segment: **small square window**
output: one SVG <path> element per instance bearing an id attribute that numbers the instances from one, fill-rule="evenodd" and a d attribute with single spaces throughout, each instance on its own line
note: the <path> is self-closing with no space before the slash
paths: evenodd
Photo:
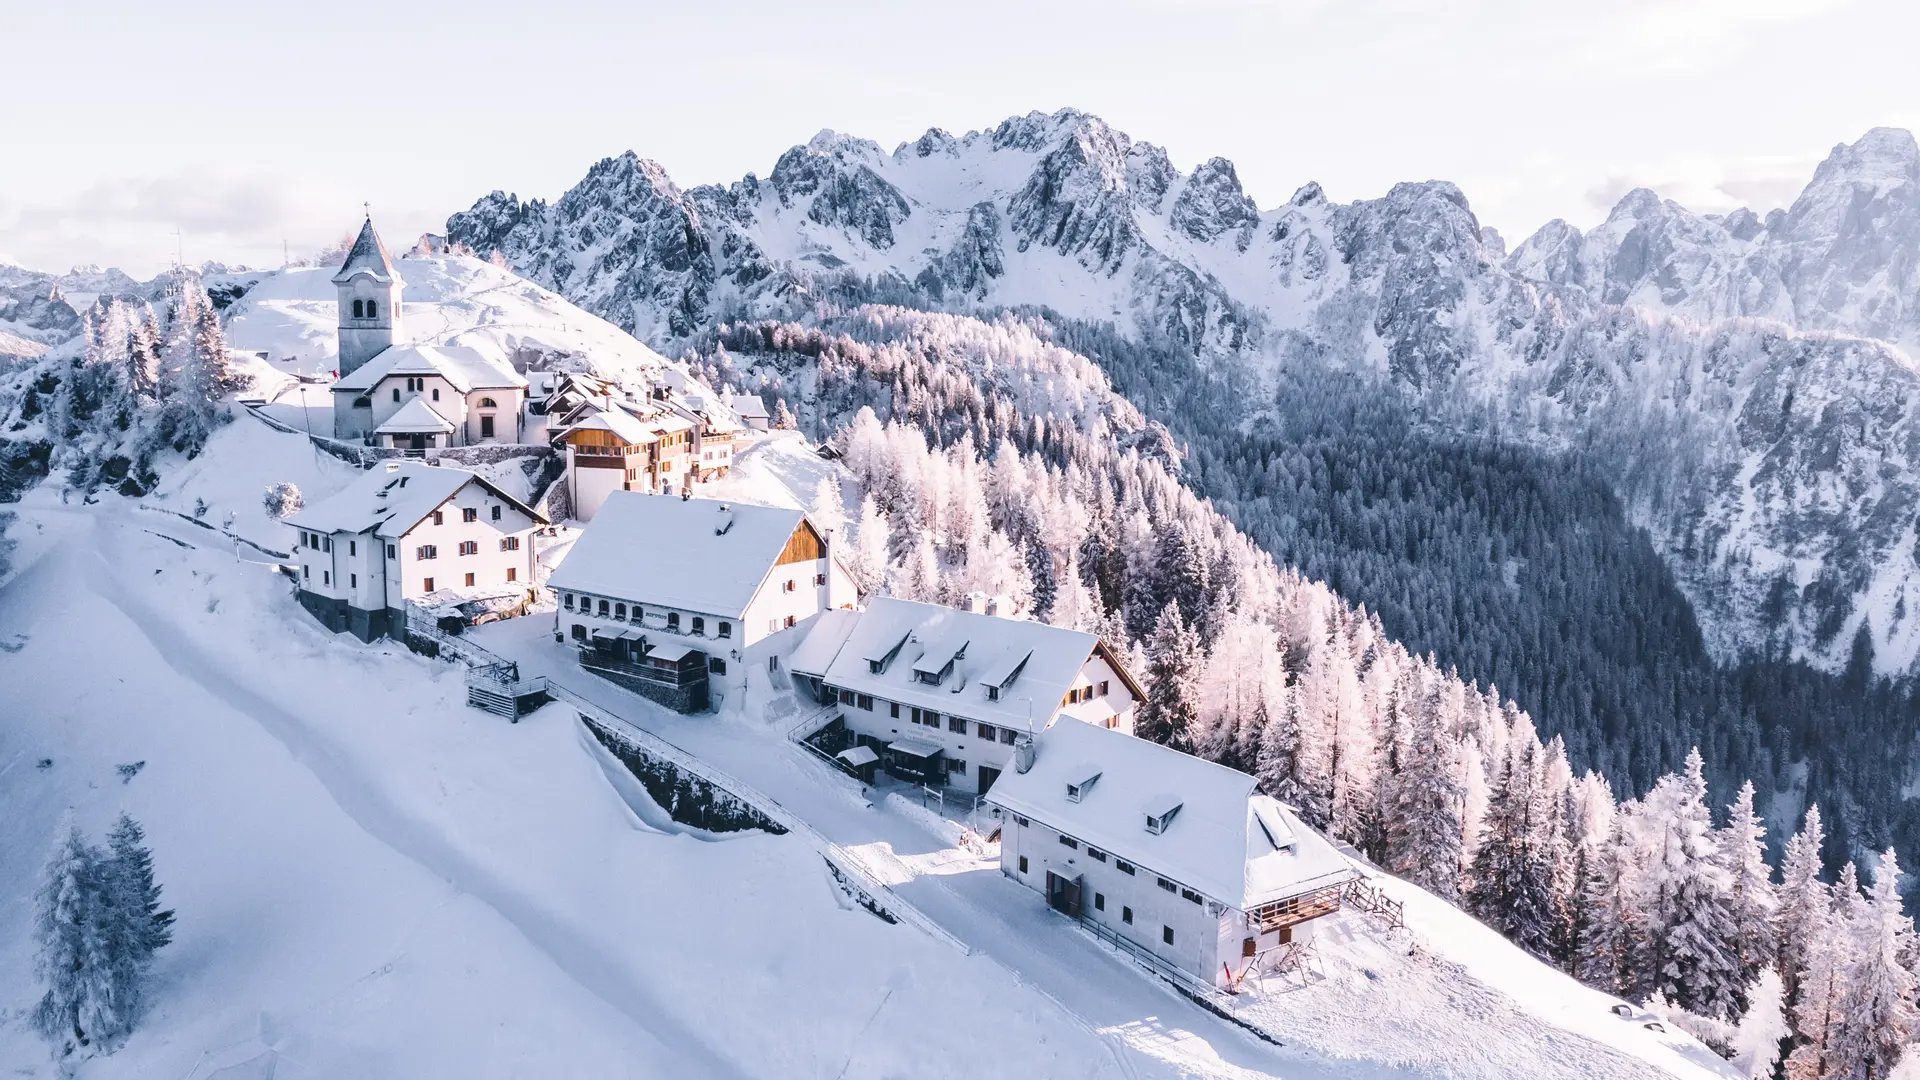
<path id="1" fill-rule="evenodd" d="M 1102 680 L 1098 685 L 1098 695 L 1104 697 L 1108 695 L 1109 691 L 1109 680 Z"/>
<path id="2" fill-rule="evenodd" d="M 1105 907 L 1105 901 L 1104 894 L 1096 892 L 1094 899 L 1094 906 L 1095 910 L 1104 911 Z"/>
<path id="3" fill-rule="evenodd" d="M 718 632 L 717 636 L 721 638 L 730 638 L 732 635 L 732 626 L 730 622 L 726 621 L 721 621 L 718 625 Z"/>
<path id="4" fill-rule="evenodd" d="M 1000 742 L 1005 745 L 1014 745 L 1016 732 L 1010 728 L 1002 728 L 999 733 L 1000 737 Z"/>
<path id="5" fill-rule="evenodd" d="M 1058 842 L 1063 846 L 1073 849 L 1078 849 L 1079 845 L 1077 840 L 1065 834 L 1058 835 Z"/>
<path id="6" fill-rule="evenodd" d="M 474 586 L 476 576 L 474 572 L 469 572 L 464 575 L 464 582 L 465 586 L 470 587 Z"/>
<path id="7" fill-rule="evenodd" d="M 430 593 L 434 591 L 434 578 L 428 577 L 423 580 L 423 591 Z"/>
<path id="8" fill-rule="evenodd" d="M 964 719 L 957 717 L 949 716 L 948 721 L 948 730 L 951 732 L 965 735 L 967 727 L 967 723 Z"/>
<path id="9" fill-rule="evenodd" d="M 1135 867 L 1130 863 L 1124 860 L 1115 860 L 1115 868 L 1121 872 L 1130 875 L 1135 874 Z"/>
<path id="10" fill-rule="evenodd" d="M 477 508 L 462 508 L 462 518 L 463 522 L 470 523 L 478 521 L 478 512 Z"/>
<path id="11" fill-rule="evenodd" d="M 718 657 L 710 657 L 708 666 L 710 673 L 724 676 L 726 673 L 726 662 Z"/>
<path id="12" fill-rule="evenodd" d="M 502 507 L 496 504 L 491 507 L 490 515 L 492 521 L 500 521 L 502 516 Z"/>
<path id="13" fill-rule="evenodd" d="M 872 711 L 874 706 L 874 700 L 870 695 L 864 694 L 858 695 L 857 706 L 861 709 L 867 711 Z"/>
<path id="14" fill-rule="evenodd" d="M 1163 877 L 1159 877 L 1156 882 L 1160 888 L 1171 893 L 1179 891 L 1175 883 Z"/>
<path id="15" fill-rule="evenodd" d="M 433 522 L 436 526 L 444 524 L 444 512 L 436 510 L 433 514 Z"/>
<path id="16" fill-rule="evenodd" d="M 510 567 L 506 569 L 506 582 L 517 582 L 517 568 Z"/>

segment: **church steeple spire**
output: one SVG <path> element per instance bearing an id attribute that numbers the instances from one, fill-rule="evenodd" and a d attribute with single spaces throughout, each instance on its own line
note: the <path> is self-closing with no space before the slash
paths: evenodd
<path id="1" fill-rule="evenodd" d="M 402 328 L 401 294 L 404 283 L 368 214 L 340 269 L 331 278 L 337 289 L 338 317 L 338 370 L 341 375 L 350 373 L 392 345 Z"/>

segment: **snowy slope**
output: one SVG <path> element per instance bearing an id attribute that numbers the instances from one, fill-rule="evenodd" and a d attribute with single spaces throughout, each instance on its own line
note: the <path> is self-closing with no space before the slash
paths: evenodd
<path id="1" fill-rule="evenodd" d="M 20 1011 L 31 1001 L 26 899 L 59 815 L 69 807 L 96 832 L 123 807 L 146 825 L 178 934 L 160 959 L 155 1009 L 124 1050 L 83 1068 L 81 1077 L 204 1076 L 209 1068 L 272 1054 L 279 1076 L 912 1076 L 1414 1078 L 1623 1078 L 1727 1075 L 1697 1044 L 1612 1017 L 1606 999 L 1535 963 L 1487 929 L 1404 885 L 1416 936 L 1388 932 L 1356 913 L 1329 925 L 1323 981 L 1296 988 L 1275 984 L 1236 1008 L 1284 1037 L 1278 1049 L 1204 1012 L 1065 925 L 1030 894 L 911 815 L 872 807 L 758 720 L 677 717 L 579 672 L 536 617 L 483 627 L 488 645 L 526 658 L 524 669 L 579 681 L 588 695 L 760 788 L 869 863 L 905 897 L 975 949 L 971 955 L 842 905 L 814 851 L 797 837 L 741 836 L 717 841 L 683 834 L 606 780 L 605 760 L 560 707 L 512 725 L 466 707 L 458 668 L 321 632 L 260 554 L 167 511 L 205 501 L 206 520 L 270 549 L 288 540 L 258 505 L 266 482 L 293 479 L 314 499 L 340 487 L 354 472 L 295 437 L 242 418 L 140 504 L 110 494 L 88 506 L 40 487 L 18 506 L 19 572 L 0 587 L 0 676 L 15 720 L 0 735 L 0 1069 L 53 1076 Z M 783 435 L 745 454 L 728 496 L 797 501 L 832 466 Z M 146 762 L 126 783 L 115 766 Z"/>
<path id="2" fill-rule="evenodd" d="M 1906 672 L 1920 661 L 1916 568 L 1905 539 L 1906 508 L 1920 502 L 1920 380 L 1913 361 L 1920 315 L 1920 151 L 1909 134 L 1882 128 L 1834 151 L 1790 210 L 1702 217 L 1646 191 L 1633 192 L 1590 234 L 1556 221 L 1509 253 L 1474 217 L 1465 194 L 1444 181 L 1399 184 L 1381 198 L 1339 205 L 1309 182 L 1282 206 L 1261 210 L 1244 194 L 1232 163 L 1216 158 L 1183 172 L 1163 152 L 1081 112 L 1023 115 L 960 137 L 935 130 L 888 153 L 870 141 L 826 131 L 781 156 L 767 177 L 681 191 L 658 165 L 631 154 L 605 160 L 553 204 L 495 192 L 449 219 L 449 234 L 663 347 L 723 320 L 767 314 L 811 317 L 818 297 L 854 274 L 868 295 L 921 307 L 975 310 L 1031 304 L 1253 366 L 1331 364 L 1360 369 L 1426 399 L 1438 421 L 1500 415 L 1511 434 L 1555 447 L 1605 446 L 1621 497 L 1648 526 L 1696 606 L 1711 644 L 1723 656 L 1773 646 L 1837 668 L 1865 626 L 1883 672 Z M 1769 597 L 1790 596 L 1785 614 L 1762 617 Z"/>

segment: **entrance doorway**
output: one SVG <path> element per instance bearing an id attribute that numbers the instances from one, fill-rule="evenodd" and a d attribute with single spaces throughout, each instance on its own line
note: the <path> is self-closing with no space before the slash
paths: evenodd
<path id="1" fill-rule="evenodd" d="M 1049 905 L 1058 911 L 1077 919 L 1082 915 L 1082 879 L 1077 877 L 1073 878 L 1066 878 L 1049 871 L 1047 875 L 1047 895 Z"/>
<path id="2" fill-rule="evenodd" d="M 1002 770 L 982 765 L 978 767 L 978 794 L 983 796 L 989 792 Z"/>

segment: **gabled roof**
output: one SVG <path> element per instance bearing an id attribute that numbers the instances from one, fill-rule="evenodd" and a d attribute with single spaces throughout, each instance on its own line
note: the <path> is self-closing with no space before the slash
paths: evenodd
<path id="1" fill-rule="evenodd" d="M 340 268 L 332 278 L 333 283 L 342 284 L 361 274 L 367 274 L 381 284 L 390 284 L 400 280 L 388 252 L 373 226 L 369 217 L 364 223 Z"/>
<path id="2" fill-rule="evenodd" d="M 431 408 L 423 397 L 416 396 L 407 402 L 386 421 L 375 429 L 376 434 L 449 433 L 455 430 L 454 424 Z"/>
<path id="3" fill-rule="evenodd" d="M 1289 808 L 1256 791 L 1252 776 L 1147 741 L 1087 723 L 1059 722 L 1035 738 L 1033 765 L 1027 772 L 1010 771 L 1000 776 L 985 799 L 1137 865 L 1141 872 L 1163 876 L 1198 893 L 1244 911 L 1342 882 L 1356 874 L 1352 864 L 1323 836 L 1303 823 Z M 1176 811 L 1162 833 L 1149 832 L 1145 820 L 1171 810 Z M 1078 800 L 1068 798 L 1068 786 L 1097 775 L 1098 783 L 1081 787 Z"/>
<path id="4" fill-rule="evenodd" d="M 550 589 L 570 589 L 639 603 L 738 618 L 768 579 L 792 536 L 806 519 L 802 510 L 613 490 L 548 582 Z"/>
<path id="5" fill-rule="evenodd" d="M 598 430 L 610 432 L 628 445 L 637 446 L 646 445 L 652 441 L 652 434 L 641 422 L 623 410 L 592 409 L 590 413 L 565 429 L 563 436 L 581 430 Z"/>
<path id="6" fill-rule="evenodd" d="M 286 517 L 287 524 L 321 533 L 361 533 L 373 530 L 382 538 L 401 537 L 470 482 L 479 484 L 495 497 L 542 525 L 546 519 L 481 476 L 463 469 L 434 466 L 412 461 L 389 461 L 362 475 L 338 494 Z"/>
<path id="7" fill-rule="evenodd" d="M 756 394 L 739 394 L 733 396 L 731 403 L 733 411 L 743 419 L 767 419 L 770 415 L 762 399 Z"/>
<path id="8" fill-rule="evenodd" d="M 376 388 L 381 381 L 391 376 L 414 376 L 439 375 L 462 393 L 483 389 L 514 389 L 528 386 L 525 377 L 491 359 L 478 349 L 462 346 L 411 344 L 391 346 L 360 367 L 338 379 L 333 385 L 334 392 L 366 392 Z"/>
<path id="9" fill-rule="evenodd" d="M 794 671 L 823 677 L 828 683 L 907 704 L 1025 731 L 1041 729 L 1055 713 L 1099 644 L 1095 635 L 1030 621 L 983 614 L 882 596 L 873 600 L 825 670 L 809 670 L 790 664 Z M 915 680 L 916 671 L 938 672 L 952 658 L 955 667 L 937 686 Z M 990 677 L 1003 687 L 996 701 L 986 695 Z M 885 659 L 881 672 L 871 671 L 874 660 Z"/>

